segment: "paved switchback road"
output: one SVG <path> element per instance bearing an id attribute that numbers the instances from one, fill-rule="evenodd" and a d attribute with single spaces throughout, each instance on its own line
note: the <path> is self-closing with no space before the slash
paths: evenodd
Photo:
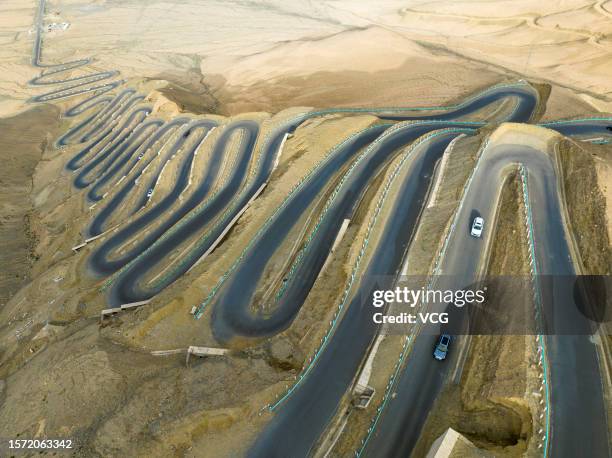
<path id="1" fill-rule="evenodd" d="M 442 135 L 441 139 L 433 136 L 430 143 L 421 144 L 406 168 L 412 172 L 409 186 L 417 186 L 399 194 L 403 205 L 395 208 L 408 220 L 402 220 L 401 216 L 388 216 L 384 235 L 363 275 L 358 276 L 343 316 L 327 343 L 316 353 L 313 364 L 307 366 L 298 379 L 298 383 L 288 391 L 281 401 L 271 406 L 271 410 L 277 412 L 270 424 L 256 441 L 250 452 L 251 456 L 306 456 L 310 453 L 336 411 L 341 398 L 348 389 L 367 350 L 378 332 L 378 326 L 373 324 L 370 310 L 364 304 L 363 298 L 369 296 L 370 278 L 383 275 L 397 275 L 412 234 L 417 225 L 423 202 L 434 167 L 451 138 Z M 488 104 L 502 101 L 508 96 L 516 98 L 517 104 L 508 116 L 510 120 L 525 122 L 531 118 L 531 111 L 537 104 L 537 93 L 527 85 L 518 84 L 518 93 L 514 93 L 515 87 L 497 87 L 483 93 L 456 107 L 451 108 L 452 112 L 464 117 L 472 113 L 464 107 L 470 107 L 476 112 Z M 407 135 L 415 124 L 404 125 L 404 145 L 433 130 L 453 127 L 464 131 L 481 127 L 482 123 L 466 123 L 432 120 L 415 123 L 422 130 L 412 136 Z M 258 322 L 256 318 L 245 318 L 245 309 L 233 306 L 226 322 L 236 326 L 245 321 Z M 388 155 L 402 146 L 400 142 L 386 146 L 370 147 L 372 157 Z M 387 235 L 387 231 L 397 230 L 402 227 L 401 235 Z M 480 97 L 486 98 L 487 104 L 479 102 Z M 223 313 L 223 304 L 215 314 Z M 391 241 L 400 236 L 401 243 Z M 306 424 L 302 423 L 304 418 L 308 419 Z"/>
<path id="2" fill-rule="evenodd" d="M 179 221 L 207 197 L 218 178 L 229 141 L 234 136 L 242 132 L 249 136 L 250 140 L 243 144 L 236 159 L 238 165 L 229 178 L 223 190 L 228 195 L 235 193 L 246 174 L 246 167 L 249 163 L 252 143 L 258 130 L 257 125 L 251 122 L 240 121 L 225 127 L 221 136 L 215 144 L 206 170 L 199 171 L 202 177 L 198 182 L 196 189 L 176 208 L 172 209 L 170 214 L 165 213 L 176 203 L 179 195 L 186 189 L 189 179 L 189 174 L 199 142 L 196 142 L 189 152 L 179 175 L 174 183 L 171 191 L 164 196 L 162 200 L 134 218 L 130 223 L 112 234 L 98 247 L 90 259 L 90 266 L 101 275 L 111 274 L 134 259 L 171 227 Z M 139 237 L 136 245 L 122 255 L 112 255 L 115 250 L 143 229 L 160 220 L 164 221 L 150 229 L 145 236 Z M 190 132 L 200 127 L 205 127 L 200 136 L 200 141 L 204 139 L 213 123 L 200 121 L 190 127 Z M 220 204 L 210 210 L 206 218 L 210 222 L 216 215 L 212 209 L 222 209 Z M 218 194 L 213 199 L 221 199 L 224 195 Z"/>
<path id="3" fill-rule="evenodd" d="M 176 118 L 168 123 L 149 121 L 157 127 L 151 136 L 144 138 L 131 138 L 126 142 L 130 145 L 125 150 L 118 164 L 123 166 L 123 175 L 113 167 L 95 183 L 93 189 L 94 193 L 100 182 L 105 182 L 109 186 L 119 188 L 100 206 L 102 207 L 93 218 L 88 229 L 88 236 L 97 236 L 109 229 L 111 219 L 118 208 L 120 208 L 137 187 L 139 178 L 143 175 L 148 167 L 153 164 L 156 157 L 153 153 L 161 154 L 160 149 L 176 135 L 188 124 L 190 118 Z M 93 195 L 89 195 L 90 199 L 94 201 L 98 200 L 97 192 Z M 124 175 L 130 179 L 124 179 L 122 185 L 120 181 Z M 147 189 L 138 191 L 146 195 Z M 132 214 L 136 212 L 138 208 L 132 208 Z M 149 156 L 145 153 L 150 150 Z M 181 145 L 174 144 L 177 148 Z M 180 144 L 184 141 L 179 139 Z M 167 162 L 168 156 L 164 158 Z"/>
<path id="4" fill-rule="evenodd" d="M 524 168 L 529 191 L 529 203 L 532 209 L 536 260 L 540 274 L 572 277 L 576 273 L 571 260 L 566 222 L 563 217 L 562 206 L 553 158 L 548 154 L 523 145 L 502 144 L 484 150 L 455 220 L 457 224 L 449 239 L 448 248 L 443 257 L 433 289 L 463 289 L 480 281 L 485 257 L 494 236 L 495 216 L 504 178 L 520 164 Z M 552 316 L 555 332 L 574 335 L 552 335 L 545 337 L 547 355 L 550 366 L 550 427 L 548 443 L 550 457 L 609 456 L 605 405 L 596 349 L 588 336 L 591 330 L 590 324 L 573 303 L 572 285 L 562 279 L 552 293 L 555 312 Z M 435 337 L 440 331 L 438 327 L 430 325 L 421 330 L 400 376 L 392 389 L 397 395 L 388 401 L 372 432 L 368 436 L 359 456 L 386 457 L 405 457 L 410 455 L 433 403 L 446 382 L 448 369 L 454 365 L 456 355 L 451 354 L 451 360 L 441 364 L 431 357 Z M 468 234 L 475 209 L 487 222 L 482 239 L 473 238 Z M 442 311 L 448 309 L 448 304 L 431 304 L 430 311 Z M 597 125 L 588 129 L 598 130 Z"/>
<path id="5" fill-rule="evenodd" d="M 398 149 L 424 134 L 439 130 L 413 148 L 394 179 L 402 185 L 402 197 L 393 202 L 392 217 L 384 227 L 383 238 L 393 251 L 378 242 L 362 268 L 364 276 L 396 274 L 414 232 L 436 161 L 449 141 L 460 132 L 470 132 L 482 124 L 466 122 L 480 110 L 507 100 L 514 102 L 512 112 L 503 116 L 506 121 L 528 122 L 539 100 L 536 91 L 525 82 L 497 85 L 455 106 L 426 109 L 393 108 L 335 109 L 316 111 L 302 115 L 273 132 L 258 156 L 252 180 L 238 179 L 240 167 L 247 167 L 257 133 L 248 134 L 237 171 L 220 197 L 202 208 L 193 200 L 182 206 L 174 204 L 185 186 L 186 173 L 197 149 L 190 149 L 182 158 L 179 180 L 167 195 L 150 208 L 146 208 L 150 192 L 163 168 L 161 163 L 144 186 L 138 182 L 154 159 L 149 152 L 176 135 L 188 133 L 190 118 L 176 118 L 170 121 L 146 120 L 150 109 L 139 104 L 143 98 L 130 88 L 111 95 L 124 81 L 107 81 L 117 75 L 113 70 L 61 78 L 62 73 L 88 66 L 90 58 L 54 65 L 41 64 L 42 22 L 46 2 L 40 0 L 32 62 L 45 72 L 30 82 L 36 87 L 61 84 L 60 88 L 31 99 L 35 103 L 89 95 L 64 113 L 74 117 L 97 108 L 56 142 L 60 146 L 79 143 L 85 146 L 66 166 L 76 172 L 75 186 L 88 189 L 87 198 L 101 207 L 88 228 L 88 236 L 98 236 L 112 227 L 119 211 L 124 211 L 125 202 L 135 202 L 133 227 L 123 225 L 118 233 L 104 240 L 90 260 L 90 267 L 100 275 L 112 274 L 108 296 L 112 306 L 152 297 L 197 263 L 270 176 L 283 138 L 307 119 L 333 113 L 371 113 L 388 120 L 424 120 L 448 122 L 402 131 L 403 137 L 388 137 L 385 146 L 365 146 L 375 138 L 376 128 L 338 156 L 337 164 L 349 164 L 361 150 L 371 151 L 367 161 L 347 181 L 330 206 L 329 215 L 311 241 L 310 248 L 280 276 L 289 276 L 281 289 L 266 285 L 274 294 L 274 313 L 265 317 L 252 314 L 247 300 L 235 301 L 237 289 L 254 291 L 260 267 L 274 260 L 276 250 L 297 211 L 307 209 L 332 175 L 331 169 L 321 171 L 258 238 L 252 251 L 239 261 L 228 283 L 213 291 L 200 307 L 199 316 L 210 302 L 216 334 L 222 340 L 237 335 L 256 336 L 271 335 L 287 327 L 301 306 L 320 270 L 343 217 L 351 216 L 370 180 L 398 154 Z M 349 285 L 346 307 L 312 365 L 308 365 L 296 384 L 280 402 L 269 407 L 277 414 L 249 452 L 256 456 L 304 456 L 309 453 L 333 416 L 366 351 L 378 331 L 356 298 L 370 293 L 366 281 Z M 561 436 L 574 425 L 571 411 L 580 412 L 577 429 L 580 439 L 591 442 L 590 453 L 604 453 L 599 428 L 593 428 L 590 437 L 584 413 L 600 402 L 595 380 L 598 373 L 592 346 L 584 337 L 546 338 L 551 370 L 551 452 L 564 456 L 577 450 Z M 430 330 L 418 336 L 406 367 L 412 367 L 415 378 L 430 387 L 418 397 L 407 398 L 403 411 L 384 410 L 384 418 L 395 418 L 401 427 L 379 425 L 366 443 L 365 453 L 384 451 L 372 445 L 386 437 L 400 453 L 410 453 L 423 421 L 445 378 L 444 369 L 432 370 L 430 341 L 425 339 Z M 582 137 L 606 134 L 610 119 L 592 119 L 580 121 L 562 121 L 543 124 L 564 134 Z M 148 285 L 146 277 L 154 266 L 162 267 L 168 255 L 189 237 L 198 235 L 206 227 L 194 248 L 160 280 Z M 215 173 L 214 166 L 206 170 L 195 200 L 208 196 Z M 116 248 L 131 238 L 138 238 L 139 246 L 117 257 Z M 461 241 L 475 259 L 482 255 L 482 247 L 469 245 L 470 239 Z M 159 223 L 162 216 L 167 217 L 152 236 L 139 236 L 149 225 Z M 178 151 L 184 140 L 180 138 L 170 147 L 162 165 Z M 202 139 L 212 126 L 204 123 L 190 133 Z M 573 323 L 572 316 L 562 313 L 555 316 L 559 323 Z M 583 389 L 595 394 L 590 405 L 580 395 Z M 561 267 L 541 261 L 543 272 Z M 587 375 L 566 382 L 574 370 Z M 465 269 L 461 283 L 470 279 L 470 269 Z M 538 238 L 551 235 L 536 232 L 537 247 L 541 246 Z M 448 269 L 452 263 L 452 248 L 449 244 Z M 223 141 L 214 149 L 218 154 L 223 148 Z M 528 168 L 528 177 L 539 176 Z M 543 197 L 535 186 L 535 198 Z M 222 215 L 210 225 L 214 215 Z M 570 363 L 562 359 L 569 354 Z"/>
<path id="6" fill-rule="evenodd" d="M 237 335 L 255 337 L 275 334 L 288 326 L 299 310 L 321 270 L 343 221 L 352 218 L 373 178 L 398 155 L 402 148 L 422 135 L 434 130 L 450 127 L 467 129 L 481 127 L 480 123 L 424 121 L 400 123 L 387 130 L 359 155 L 360 148 L 373 141 L 384 128 L 376 127 L 368 130 L 340 149 L 334 160 L 321 170 L 324 179 L 328 179 L 336 166 L 357 156 L 324 207 L 324 211 L 308 239 L 283 273 L 282 290 L 277 290 L 274 298 L 269 299 L 274 302 L 272 309 L 256 317 L 251 311 L 254 293 L 267 264 L 284 238 L 277 237 L 279 231 L 288 230 L 291 218 L 286 213 L 293 212 L 298 213 L 311 203 L 324 183 L 317 174 L 301 191 L 270 228 L 239 264 L 214 305 L 213 326 L 217 338 L 225 340 Z"/>
<path id="7" fill-rule="evenodd" d="M 190 235 L 204 224 L 210 221 L 210 217 L 203 214 L 189 215 L 189 220 L 180 221 L 181 227 L 174 227 L 163 235 L 163 240 L 159 238 L 143 252 L 131 260 L 112 280 L 112 286 L 109 290 L 109 302 L 114 305 L 147 299 L 161 290 L 185 272 L 207 252 L 224 232 L 225 228 L 246 205 L 259 188 L 269 179 L 279 147 L 284 137 L 307 119 L 338 111 L 330 109 L 300 115 L 286 125 L 277 129 L 263 148 L 256 165 L 253 179 L 242 185 L 242 190 L 237 194 L 231 194 L 231 198 L 225 192 L 206 208 L 206 215 L 217 215 L 224 209 L 223 215 L 214 226 L 206 231 L 194 249 L 184 255 L 180 265 L 172 268 L 165 277 L 154 285 L 145 286 L 141 281 L 154 266 L 163 260 L 166 254 L 172 251 Z M 450 112 L 460 118 L 471 115 L 488 106 L 500 101 L 509 99 L 515 101 L 514 108 L 507 118 L 512 120 L 523 121 L 528 120 L 527 114 L 537 102 L 537 92 L 525 82 L 495 86 L 459 105 L 450 109 L 440 116 L 451 117 Z M 350 112 L 374 112 L 383 117 L 390 112 L 396 111 L 401 113 L 403 119 L 417 119 L 421 117 L 407 109 L 355 109 Z M 321 259 L 317 259 L 312 270 L 307 269 L 309 262 L 301 263 L 302 273 L 313 280 L 316 277 Z M 331 237 L 336 236 L 328 231 L 320 231 L 319 236 Z M 312 250 L 319 258 L 323 256 L 323 250 Z M 308 294 L 309 288 L 303 287 L 300 295 Z M 217 327 L 221 339 L 223 330 Z M 427 120 L 437 115 L 426 115 Z M 442 122 L 432 119 L 428 122 Z M 112 269 L 104 269 L 104 274 Z"/>
<path id="8" fill-rule="evenodd" d="M 371 280 L 382 274 L 393 274 L 397 272 L 416 227 L 430 184 L 435 165 L 452 139 L 461 133 L 470 133 L 467 128 L 440 130 L 427 135 L 423 140 L 402 153 L 402 161 L 394 179 L 399 187 L 398 199 L 391 204 L 391 213 L 386 221 L 393 221 L 393 224 L 384 224 L 380 230 L 384 231 L 373 247 L 368 261 L 355 284 L 355 290 L 347 300 L 344 314 L 327 345 L 317 356 L 316 362 L 309 367 L 297 388 L 271 409 L 277 409 L 274 417 L 248 453 L 251 457 L 264 457 L 308 456 L 335 413 L 340 400 L 349 387 L 365 353 L 378 331 L 378 327 L 371 319 L 371 305 L 362 299 L 371 296 L 371 291 L 374 287 Z"/>

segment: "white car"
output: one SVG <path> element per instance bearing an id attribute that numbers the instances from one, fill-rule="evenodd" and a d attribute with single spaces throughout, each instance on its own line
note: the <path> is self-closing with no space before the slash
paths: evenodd
<path id="1" fill-rule="evenodd" d="M 481 237 L 484 225 L 484 219 L 481 217 L 475 217 L 472 224 L 471 231 L 471 236 L 476 237 L 480 238 Z"/>

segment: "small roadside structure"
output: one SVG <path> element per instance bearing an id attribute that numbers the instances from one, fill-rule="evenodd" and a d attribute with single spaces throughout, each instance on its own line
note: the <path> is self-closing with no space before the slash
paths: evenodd
<path id="1" fill-rule="evenodd" d="M 376 392 L 374 388 L 370 386 L 362 387 L 358 390 L 357 389 L 353 391 L 354 396 L 353 401 L 353 405 L 358 409 L 366 409 L 370 403 L 375 393 Z"/>

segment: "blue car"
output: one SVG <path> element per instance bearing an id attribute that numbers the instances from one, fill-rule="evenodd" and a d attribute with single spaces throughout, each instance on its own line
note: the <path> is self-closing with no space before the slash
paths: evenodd
<path id="1" fill-rule="evenodd" d="M 449 346 L 451 341 L 451 336 L 447 334 L 442 334 L 438 339 L 433 354 L 435 359 L 441 361 L 445 359 L 447 355 Z"/>

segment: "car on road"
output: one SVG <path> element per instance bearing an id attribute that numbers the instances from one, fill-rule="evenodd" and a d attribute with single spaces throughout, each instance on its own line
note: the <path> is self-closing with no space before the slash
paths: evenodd
<path id="1" fill-rule="evenodd" d="M 449 346 L 451 342 L 451 336 L 447 334 L 443 334 L 439 336 L 439 337 L 435 346 L 433 355 L 435 359 L 441 361 L 446 359 L 448 352 Z"/>
<path id="2" fill-rule="evenodd" d="M 482 217 L 478 216 L 479 217 L 475 217 L 472 223 L 471 231 L 471 235 L 478 238 L 481 237 L 484 225 L 484 220 Z"/>
<path id="3" fill-rule="evenodd" d="M 153 192 L 153 188 L 150 188 L 147 192 L 147 197 L 150 198 L 152 196 Z"/>
<path id="4" fill-rule="evenodd" d="M 612 126 L 607 126 L 607 130 L 612 131 Z"/>

